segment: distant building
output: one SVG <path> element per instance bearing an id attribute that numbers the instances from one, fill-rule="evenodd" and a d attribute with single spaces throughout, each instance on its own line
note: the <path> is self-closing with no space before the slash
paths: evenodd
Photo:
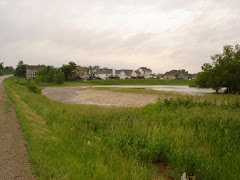
<path id="1" fill-rule="evenodd" d="M 131 79 L 134 75 L 134 70 L 116 70 L 116 76 L 120 78 L 121 79 Z"/>
<path id="2" fill-rule="evenodd" d="M 76 69 L 76 74 L 77 78 L 82 80 L 86 80 L 90 77 L 89 76 L 88 70 L 80 66 L 77 66 Z"/>
<path id="3" fill-rule="evenodd" d="M 120 69 L 122 70 L 108 69 L 108 68 L 92 70 L 91 73 L 91 77 L 94 77 L 102 79 L 107 79 L 111 77 L 123 79 L 141 78 L 145 78 L 147 79 L 152 78 L 152 70 L 149 69 L 145 67 L 140 67 L 142 68 L 138 68 L 138 70 L 134 71 L 136 70 Z"/>
<path id="4" fill-rule="evenodd" d="M 142 77 L 141 73 L 137 70 L 135 72 L 134 70 L 133 77 L 136 78 L 141 78 Z"/>
<path id="5" fill-rule="evenodd" d="M 31 65 L 27 65 L 26 68 L 26 76 L 27 80 L 34 80 L 36 77 L 38 68 L 39 69 L 44 68 L 44 66 L 37 66 Z"/>
<path id="6" fill-rule="evenodd" d="M 140 72 L 142 77 L 146 79 L 152 78 L 152 70 L 145 67 L 141 67 L 136 70 Z"/>
<path id="7" fill-rule="evenodd" d="M 192 75 L 192 80 L 196 80 L 198 75 L 197 73 L 193 74 Z"/>
<path id="8" fill-rule="evenodd" d="M 168 72 L 167 72 L 163 75 L 163 79 L 174 79 L 179 78 L 187 80 L 189 79 L 189 76 L 185 74 L 180 71 L 176 70 L 172 70 Z"/>
<path id="9" fill-rule="evenodd" d="M 103 69 L 99 69 L 95 71 L 94 72 L 95 77 L 105 80 L 109 78 L 110 77 L 115 77 L 115 69 L 109 69 L 105 68 Z"/>

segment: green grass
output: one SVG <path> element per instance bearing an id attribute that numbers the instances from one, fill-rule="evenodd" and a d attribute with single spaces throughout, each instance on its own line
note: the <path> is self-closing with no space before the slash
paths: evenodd
<path id="1" fill-rule="evenodd" d="M 151 104 L 141 108 L 110 108 L 94 106 L 67 104 L 51 101 L 40 94 L 29 92 L 26 87 L 15 83 L 13 78 L 5 80 L 5 86 L 10 97 L 16 105 L 16 111 L 24 133 L 24 136 L 27 141 L 27 147 L 31 162 L 33 171 L 38 179 L 153 179 L 155 169 L 151 164 L 154 162 L 163 162 L 168 164 L 172 169 L 172 173 L 176 178 L 180 179 L 181 174 L 186 171 L 191 175 L 195 175 L 199 179 L 239 179 L 240 175 L 240 135 L 239 131 L 240 127 L 240 102 L 235 98 L 231 101 L 215 101 L 214 99 L 207 101 L 198 101 L 189 96 L 181 98 L 159 101 L 155 104 Z"/>
<path id="2" fill-rule="evenodd" d="M 103 85 L 187 85 L 189 84 L 189 80 L 179 79 L 168 80 L 160 79 L 120 79 L 112 79 L 108 80 L 94 80 L 84 81 L 80 81 L 64 82 L 64 84 L 59 85 L 51 83 L 40 83 L 39 85 L 44 87 L 47 86 L 55 86 L 53 87 L 62 86 L 84 86 Z"/>
<path id="3" fill-rule="evenodd" d="M 5 100 L 3 101 L 4 111 L 6 113 L 8 113 L 9 109 L 11 106 L 11 102 L 9 100 Z"/>

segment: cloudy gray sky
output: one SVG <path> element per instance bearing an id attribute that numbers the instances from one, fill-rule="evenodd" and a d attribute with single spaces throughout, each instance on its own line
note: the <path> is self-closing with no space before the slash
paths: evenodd
<path id="1" fill-rule="evenodd" d="M 224 45 L 229 44 L 234 45 L 239 43 L 240 21 L 240 0 L 175 0 L 171 1 L 163 0 L 59 0 L 0 0 L 0 61 L 4 61 L 6 65 L 11 65 L 16 66 L 19 60 L 23 60 L 26 64 L 48 64 L 58 67 L 71 61 L 83 66 L 94 65 L 99 65 L 102 67 L 135 69 L 142 65 L 150 68 L 156 73 L 163 73 L 172 69 L 186 69 L 192 73 L 197 72 L 201 70 L 201 65 L 206 62 L 211 62 L 210 57 L 212 55 L 221 52 Z"/>

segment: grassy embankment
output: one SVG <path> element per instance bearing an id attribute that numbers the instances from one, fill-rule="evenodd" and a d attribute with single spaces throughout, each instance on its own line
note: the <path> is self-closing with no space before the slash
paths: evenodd
<path id="1" fill-rule="evenodd" d="M 84 86 L 103 85 L 189 85 L 190 81 L 189 80 L 179 79 L 168 80 L 160 79 L 117 79 L 103 80 L 99 80 L 95 79 L 97 80 L 81 81 L 76 81 L 68 82 L 64 82 L 64 84 L 59 85 L 55 84 L 43 83 L 38 84 L 43 87 L 46 86 Z"/>
<path id="2" fill-rule="evenodd" d="M 10 97 L 16 105 L 17 115 L 21 124 L 27 143 L 27 148 L 35 175 L 40 179 L 128 179 L 152 179 L 154 169 L 151 165 L 152 162 L 162 162 L 166 163 L 173 168 L 171 175 L 179 178 L 181 174 L 185 171 L 189 174 L 194 174 L 199 179 L 238 179 L 240 176 L 240 122 L 239 118 L 240 114 L 240 103 L 237 99 L 233 102 L 221 104 L 220 102 L 210 101 L 194 101 L 189 97 L 182 98 L 171 100 L 160 101 L 155 104 L 151 104 L 141 108 L 107 108 L 95 106 L 65 104 L 51 101 L 39 94 L 32 93 L 23 86 L 15 83 L 14 78 L 5 80 L 5 86 Z"/>

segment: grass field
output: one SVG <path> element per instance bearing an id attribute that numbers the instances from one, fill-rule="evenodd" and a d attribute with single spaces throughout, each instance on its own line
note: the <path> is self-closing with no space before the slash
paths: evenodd
<path id="1" fill-rule="evenodd" d="M 156 169 L 151 163 L 158 162 L 167 163 L 171 170 L 168 175 L 180 179 L 181 174 L 186 171 L 190 175 L 194 175 L 199 179 L 240 179 L 240 118 L 240 102 L 236 96 L 232 96 L 230 101 L 226 101 L 227 97 L 219 98 L 214 95 L 210 100 L 199 101 L 188 96 L 174 99 L 159 101 L 155 104 L 151 104 L 141 108 L 109 108 L 94 106 L 65 104 L 51 101 L 42 95 L 31 92 L 20 82 L 13 78 L 6 79 L 4 83 L 9 96 L 16 106 L 16 110 L 27 144 L 27 148 L 34 173 L 38 179 L 153 179 Z"/>
<path id="2" fill-rule="evenodd" d="M 81 81 L 76 81 L 68 82 L 64 82 L 64 84 L 58 85 L 57 84 L 41 83 L 39 85 L 44 87 L 45 86 L 83 86 L 102 85 L 189 85 L 190 81 L 189 80 L 179 79 L 168 80 L 160 79 L 117 79 L 103 80 L 99 80 L 95 79 L 97 80 Z"/>

